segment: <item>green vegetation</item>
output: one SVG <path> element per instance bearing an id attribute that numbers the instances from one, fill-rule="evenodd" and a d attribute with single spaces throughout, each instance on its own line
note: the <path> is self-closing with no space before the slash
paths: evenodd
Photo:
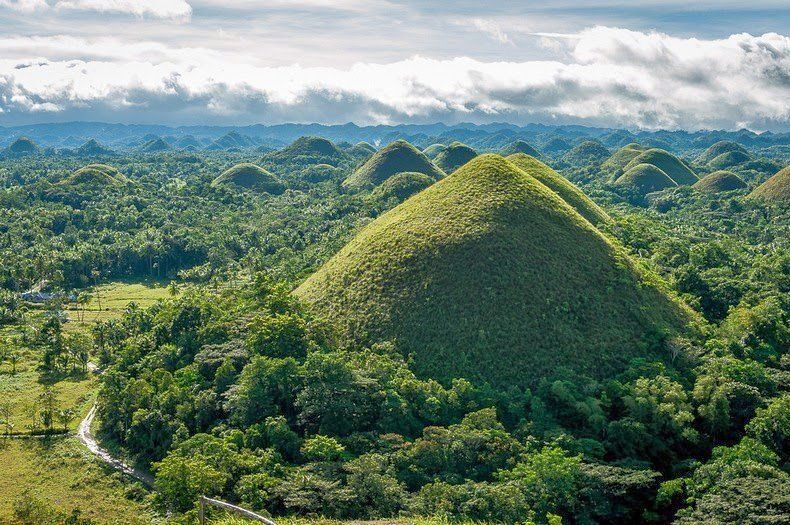
<path id="1" fill-rule="evenodd" d="M 785 205 L 790 199 L 790 167 L 786 167 L 778 172 L 751 192 L 750 197 L 768 204 L 779 205 Z"/>
<path id="2" fill-rule="evenodd" d="M 708 163 L 708 166 L 714 169 L 721 170 L 730 168 L 749 161 L 751 158 L 748 153 L 740 151 L 728 151 L 717 156 Z"/>
<path id="3" fill-rule="evenodd" d="M 414 194 L 432 185 L 435 181 L 430 177 L 422 173 L 410 172 L 401 172 L 390 177 L 371 192 L 371 198 L 380 202 L 387 202 L 392 199 L 398 203 L 402 202 Z"/>
<path id="4" fill-rule="evenodd" d="M 692 185 L 693 188 L 703 192 L 714 193 L 726 191 L 732 191 L 744 189 L 748 186 L 738 175 L 730 171 L 719 170 L 704 177 Z"/>
<path id="5" fill-rule="evenodd" d="M 167 151 L 171 149 L 171 146 L 161 138 L 154 138 L 144 144 L 139 148 L 142 153 L 157 153 Z"/>
<path id="6" fill-rule="evenodd" d="M 719 156 L 726 153 L 733 152 L 739 152 L 743 154 L 748 154 L 747 150 L 741 145 L 735 142 L 727 140 L 719 141 L 707 148 L 696 160 L 697 163 L 704 165 L 709 163 Z"/>
<path id="7" fill-rule="evenodd" d="M 27 137 L 20 137 L 7 147 L 6 152 L 11 155 L 18 156 L 37 154 L 41 152 L 41 148 L 37 144 Z"/>
<path id="8" fill-rule="evenodd" d="M 612 155 L 604 145 L 597 141 L 591 140 L 582 142 L 574 147 L 563 156 L 563 161 L 573 165 L 583 165 L 591 163 L 600 164 Z"/>
<path id="9" fill-rule="evenodd" d="M 435 165 L 448 174 L 453 172 L 470 161 L 478 155 L 476 151 L 463 143 L 457 142 L 453 142 L 433 158 Z"/>
<path id="10" fill-rule="evenodd" d="M 212 182 L 212 185 L 216 187 L 230 185 L 238 188 L 273 194 L 280 194 L 285 190 L 284 185 L 272 174 L 266 170 L 260 167 L 250 163 L 242 163 L 234 166 L 225 171 Z"/>
<path id="11" fill-rule="evenodd" d="M 112 155 L 114 152 L 100 144 L 99 142 L 94 139 L 90 139 L 75 151 L 75 155 L 82 157 L 91 157 Z"/>
<path id="12" fill-rule="evenodd" d="M 306 136 L 299 138 L 288 146 L 278 151 L 273 152 L 266 155 L 263 160 L 264 163 L 268 161 L 279 164 L 299 164 L 303 165 L 314 164 L 326 164 L 334 166 L 339 165 L 349 157 L 330 141 L 323 138 L 311 136 Z"/>
<path id="13" fill-rule="evenodd" d="M 448 147 L 443 144 L 439 143 L 435 143 L 430 145 L 423 150 L 423 152 L 429 159 L 434 160 L 436 157 L 438 155 Z"/>
<path id="14" fill-rule="evenodd" d="M 522 140 L 518 140 L 503 148 L 500 152 L 501 155 L 505 157 L 521 153 L 527 155 L 537 158 L 541 157 L 541 153 L 528 143 Z"/>
<path id="15" fill-rule="evenodd" d="M 82 188 L 94 189 L 97 186 L 109 185 L 107 186 L 116 186 L 129 181 L 114 167 L 103 164 L 91 164 L 81 168 L 65 179 L 60 181 L 59 185 L 78 191 Z"/>
<path id="16" fill-rule="evenodd" d="M 662 170 L 653 164 L 644 163 L 635 165 L 631 167 L 621 176 L 616 180 L 614 184 L 627 190 L 633 192 L 637 195 L 642 197 L 649 193 L 658 191 L 679 185 Z"/>
<path id="17" fill-rule="evenodd" d="M 515 154 L 506 158 L 519 168 L 542 183 L 554 192 L 583 217 L 593 224 L 606 223 L 611 220 L 607 213 L 597 205 L 579 189 L 544 163 L 533 157 L 523 154 Z"/>
<path id="18" fill-rule="evenodd" d="M 661 149 L 655 148 L 644 151 L 631 160 L 624 168 L 624 172 L 628 172 L 632 168 L 641 164 L 649 164 L 658 168 L 679 185 L 693 185 L 698 179 L 694 173 L 688 166 L 675 156 Z"/>
<path id="19" fill-rule="evenodd" d="M 422 173 L 436 180 L 443 178 L 445 174 L 433 164 L 425 155 L 410 144 L 404 141 L 396 141 L 376 152 L 370 159 L 343 182 L 344 187 L 355 189 L 372 188 L 379 185 L 393 175 L 404 172 L 413 172 Z"/>
<path id="20" fill-rule="evenodd" d="M 614 181 L 624 173 L 627 165 L 634 159 L 647 149 L 639 144 L 631 143 L 621 148 L 611 155 L 601 166 L 602 170 L 610 175 L 610 180 Z"/>
<path id="21" fill-rule="evenodd" d="M 394 340 L 404 355 L 413 355 L 415 370 L 422 375 L 446 380 L 461 377 L 504 385 L 530 385 L 560 365 L 593 375 L 603 375 L 622 368 L 632 357 L 660 355 L 661 333 L 679 333 L 688 319 L 687 313 L 660 292 L 644 282 L 633 264 L 553 192 L 503 158 L 486 154 L 374 221 L 297 290 L 297 295 L 312 305 L 317 313 L 335 322 L 346 337 L 371 341 Z M 644 340 L 644 334 L 652 334 L 653 341 Z"/>

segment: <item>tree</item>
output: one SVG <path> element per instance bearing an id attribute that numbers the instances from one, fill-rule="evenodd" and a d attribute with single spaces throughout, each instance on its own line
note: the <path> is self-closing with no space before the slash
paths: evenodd
<path id="1" fill-rule="evenodd" d="M 67 409 L 58 410 L 57 417 L 58 420 L 63 426 L 64 433 L 68 430 L 68 425 L 73 421 L 76 416 L 76 412 L 72 407 Z"/>

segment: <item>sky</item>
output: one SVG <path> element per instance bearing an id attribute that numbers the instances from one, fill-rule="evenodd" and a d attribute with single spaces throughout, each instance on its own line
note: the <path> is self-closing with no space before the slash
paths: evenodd
<path id="1" fill-rule="evenodd" d="M 245 125 L 302 122 L 373 124 L 487 122 L 577 124 L 644 129 L 740 129 L 790 131 L 790 4 L 787 0 L 719 1 L 579 0 L 498 1 L 444 0 L 0 0 L 0 126 L 77 120 L 178 125 L 193 124 Z"/>

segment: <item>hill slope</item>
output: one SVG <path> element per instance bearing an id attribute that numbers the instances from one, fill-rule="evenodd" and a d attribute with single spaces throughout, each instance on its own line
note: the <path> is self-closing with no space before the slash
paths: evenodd
<path id="1" fill-rule="evenodd" d="M 435 157 L 434 162 L 440 169 L 449 174 L 455 171 L 478 155 L 476 151 L 470 147 L 460 142 L 452 142 L 447 148 L 442 151 Z"/>
<path id="2" fill-rule="evenodd" d="M 84 157 L 96 156 L 103 155 L 111 155 L 115 153 L 108 148 L 107 148 L 102 145 L 95 139 L 90 139 L 76 150 L 76 155 Z"/>
<path id="3" fill-rule="evenodd" d="M 790 200 L 790 166 L 788 166 L 778 172 L 752 191 L 749 196 L 767 203 L 774 204 L 787 204 Z"/>
<path id="4" fill-rule="evenodd" d="M 643 196 L 649 193 L 661 190 L 679 185 L 673 180 L 661 169 L 651 164 L 639 164 L 629 169 L 615 181 L 615 185 L 622 187 L 634 192 L 639 195 Z"/>
<path id="5" fill-rule="evenodd" d="M 89 164 L 77 170 L 73 174 L 59 182 L 57 186 L 75 188 L 85 187 L 95 189 L 105 186 L 116 186 L 128 182 L 128 179 L 115 168 L 105 164 Z"/>
<path id="6" fill-rule="evenodd" d="M 691 185 L 697 182 L 698 178 L 690 168 L 678 158 L 664 150 L 656 148 L 652 148 L 641 153 L 631 160 L 624 168 L 624 172 L 640 164 L 649 164 L 658 168 L 679 185 Z"/>
<path id="7" fill-rule="evenodd" d="M 440 170 L 420 151 L 406 141 L 398 140 L 375 153 L 371 158 L 343 182 L 344 187 L 359 189 L 375 187 L 383 182 L 396 173 L 407 172 L 413 172 L 422 173 L 436 180 L 443 178 L 445 174 Z"/>
<path id="8" fill-rule="evenodd" d="M 284 191 L 284 186 L 275 176 L 266 170 L 260 167 L 250 163 L 241 163 L 230 168 L 217 177 L 212 183 L 212 186 L 232 185 L 237 187 L 266 193 L 279 194 Z"/>
<path id="9" fill-rule="evenodd" d="M 486 380 L 500 386 L 532 384 L 561 365 L 602 378 L 622 368 L 631 358 L 654 353 L 637 341 L 662 329 L 672 333 L 685 325 L 686 311 L 641 279 L 630 261 L 587 221 L 551 191 L 499 155 L 481 155 L 447 178 L 441 180 L 370 223 L 346 246 L 295 291 L 298 296 L 339 327 L 346 338 L 370 341 L 395 339 L 401 352 L 412 355 L 416 372 L 445 381 L 458 376 Z"/>
<path id="10" fill-rule="evenodd" d="M 335 144 L 328 140 L 323 138 L 312 136 L 304 136 L 297 139 L 291 144 L 280 150 L 266 155 L 265 159 L 279 163 L 294 163 L 306 165 L 311 164 L 328 164 L 337 167 L 337 165 L 348 158 Z"/>
<path id="11" fill-rule="evenodd" d="M 594 225 L 601 223 L 609 223 L 611 219 L 606 212 L 597 205 L 578 188 L 547 165 L 533 157 L 523 154 L 516 154 L 506 158 L 523 171 L 535 178 L 554 192 L 581 215 Z"/>
<path id="12" fill-rule="evenodd" d="M 697 182 L 692 187 L 700 191 L 707 193 L 715 193 L 743 189 L 747 187 L 746 183 L 735 173 L 728 171 L 716 171 L 704 177 Z"/>
<path id="13" fill-rule="evenodd" d="M 371 192 L 371 199 L 375 200 L 386 201 L 394 197 L 398 202 L 402 202 L 414 194 L 419 192 L 433 184 L 435 180 L 425 174 L 413 172 L 404 172 L 393 175 Z"/>
<path id="14" fill-rule="evenodd" d="M 171 149 L 170 145 L 169 145 L 161 138 L 155 138 L 150 140 L 144 144 L 140 147 L 140 151 L 146 153 L 151 153 L 167 151 Z"/>
<path id="15" fill-rule="evenodd" d="M 577 145 L 563 156 L 564 161 L 574 166 L 583 166 L 592 163 L 599 164 L 610 156 L 610 151 L 604 145 L 597 141 L 592 140 L 588 140 Z"/>
<path id="16" fill-rule="evenodd" d="M 737 151 L 748 155 L 747 150 L 741 145 L 732 141 L 723 140 L 715 143 L 706 149 L 696 160 L 699 164 L 707 164 L 718 156 L 728 152 Z"/>
<path id="17" fill-rule="evenodd" d="M 616 179 L 623 174 L 627 165 L 635 158 L 647 149 L 647 148 L 636 143 L 631 143 L 624 146 L 611 155 L 601 166 L 602 171 L 609 173 L 612 181 Z"/>
<path id="18" fill-rule="evenodd" d="M 737 150 L 723 153 L 712 159 L 707 165 L 715 169 L 723 169 L 730 168 L 751 160 L 751 156 L 746 152 L 738 151 Z"/>
<path id="19" fill-rule="evenodd" d="M 521 153 L 537 158 L 541 157 L 540 152 L 524 140 L 517 140 L 501 150 L 500 154 L 505 157 Z"/>
<path id="20" fill-rule="evenodd" d="M 37 144 L 27 137 L 20 137 L 6 148 L 6 153 L 15 156 L 20 156 L 40 153 L 41 149 Z"/>

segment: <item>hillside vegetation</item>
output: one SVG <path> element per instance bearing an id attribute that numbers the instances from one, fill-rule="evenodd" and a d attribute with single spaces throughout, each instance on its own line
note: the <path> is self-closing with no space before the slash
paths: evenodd
<path id="1" fill-rule="evenodd" d="M 541 157 L 540 152 L 527 142 L 522 140 L 518 140 L 503 148 L 500 152 L 501 155 L 505 157 L 521 153 L 527 155 L 537 158 Z"/>
<path id="2" fill-rule="evenodd" d="M 465 164 L 470 161 L 478 155 L 476 151 L 468 146 L 460 142 L 453 142 L 445 149 L 438 154 L 434 159 L 434 163 L 443 171 L 448 174 L 452 173 Z"/>
<path id="3" fill-rule="evenodd" d="M 660 334 L 682 331 L 688 318 L 684 309 L 643 281 L 631 262 L 557 195 L 509 161 L 495 155 L 484 155 L 372 222 L 332 259 L 297 289 L 297 295 L 339 326 L 345 337 L 372 341 L 393 340 L 404 354 L 412 355 L 417 373 L 446 381 L 458 377 L 489 381 L 500 386 L 532 384 L 559 365 L 599 377 L 620 369 L 633 357 L 661 355 Z"/>
<path id="4" fill-rule="evenodd" d="M 696 160 L 697 163 L 702 164 L 707 164 L 720 155 L 730 152 L 739 152 L 744 154 L 748 154 L 748 151 L 741 145 L 736 142 L 724 140 L 715 143 L 706 149 Z"/>
<path id="5" fill-rule="evenodd" d="M 693 185 L 698 179 L 692 170 L 678 158 L 662 149 L 652 148 L 641 153 L 635 157 L 625 166 L 624 171 L 626 172 L 633 167 L 643 164 L 649 164 L 658 168 L 679 185 Z"/>
<path id="6" fill-rule="evenodd" d="M 352 189 L 372 188 L 379 185 L 393 175 L 404 172 L 415 172 L 424 174 L 435 180 L 443 178 L 445 174 L 438 168 L 420 151 L 406 141 L 399 140 L 392 143 L 378 151 L 374 155 L 343 182 L 343 186 Z"/>
<path id="7" fill-rule="evenodd" d="M 737 175 L 730 171 L 721 170 L 712 173 L 702 178 L 691 187 L 703 192 L 714 193 L 744 189 L 748 185 Z"/>
<path id="8" fill-rule="evenodd" d="M 423 173 L 411 172 L 403 172 L 393 175 L 371 192 L 371 198 L 375 200 L 386 201 L 393 198 L 398 202 L 402 202 L 414 194 L 428 187 L 436 181 Z"/>
<path id="9" fill-rule="evenodd" d="M 284 185 L 272 174 L 266 170 L 260 167 L 250 163 L 241 163 L 230 168 L 217 177 L 212 183 L 213 187 L 229 185 L 239 188 L 274 194 L 281 194 L 284 190 Z"/>
<path id="10" fill-rule="evenodd" d="M 622 175 L 615 181 L 615 185 L 632 191 L 641 196 L 668 188 L 677 186 L 679 185 L 662 170 L 656 166 L 652 164 L 643 163 L 632 166 Z"/>
<path id="11" fill-rule="evenodd" d="M 627 165 L 635 158 L 648 149 L 636 143 L 631 143 L 614 152 L 600 167 L 605 172 L 610 174 L 612 182 L 623 174 Z"/>
<path id="12" fill-rule="evenodd" d="M 778 172 L 751 192 L 750 197 L 766 203 L 775 205 L 782 204 L 787 204 L 790 200 L 790 165 Z"/>

